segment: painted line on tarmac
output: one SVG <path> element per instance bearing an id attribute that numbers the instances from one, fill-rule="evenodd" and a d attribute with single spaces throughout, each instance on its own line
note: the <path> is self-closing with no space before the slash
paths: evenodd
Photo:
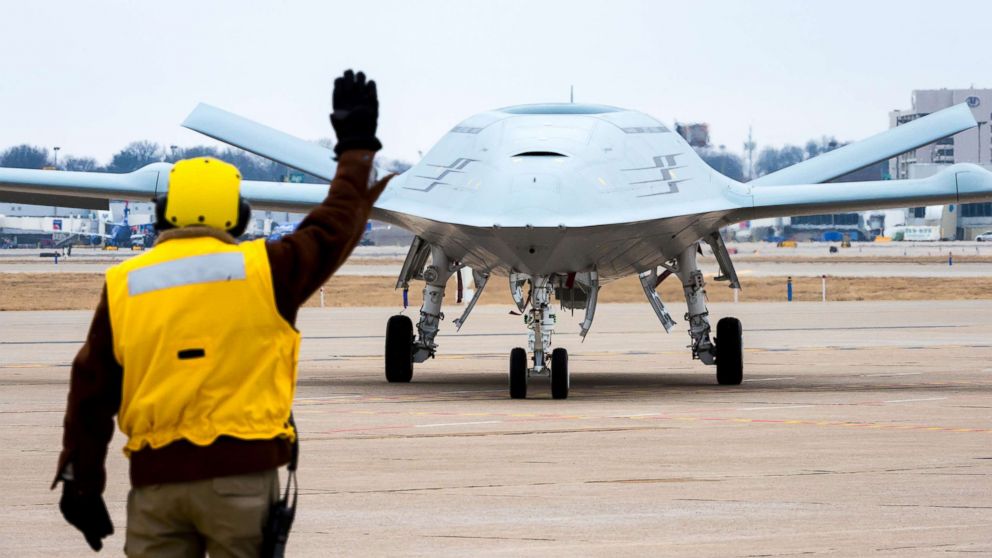
<path id="1" fill-rule="evenodd" d="M 412 411 L 400 412 L 394 411 L 386 412 L 359 410 L 334 410 L 329 414 L 384 415 L 467 417 L 492 418 L 492 420 L 457 423 L 436 423 L 420 425 L 410 423 L 333 429 L 321 432 L 327 434 L 384 430 L 486 424 L 515 424 L 531 422 L 562 421 L 582 421 L 612 419 L 636 421 L 716 422 L 738 424 L 769 424 L 793 426 L 806 426 L 890 430 L 913 430 L 927 432 L 966 433 L 992 433 L 992 428 L 979 428 L 939 426 L 922 424 L 900 424 L 865 421 L 849 421 L 806 419 L 779 419 L 715 416 L 702 416 L 671 415 L 659 413 L 650 413 L 631 415 L 612 415 L 606 416 L 592 415 L 540 413 L 496 413 L 490 412 L 468 413 Z"/>
<path id="2" fill-rule="evenodd" d="M 770 378 L 758 378 L 744 379 L 743 382 L 755 382 L 772 381 L 793 380 L 797 377 L 772 377 Z"/>
<path id="3" fill-rule="evenodd" d="M 46 341 L 0 341 L 0 345 L 38 345 L 61 344 L 82 344 L 84 340 L 48 340 Z"/>
<path id="4" fill-rule="evenodd" d="M 902 373 L 888 373 L 870 374 L 866 374 L 860 376 L 862 377 L 894 377 L 901 376 L 922 375 L 922 372 L 906 372 Z"/>
<path id="5" fill-rule="evenodd" d="M 504 387 L 482 390 L 461 390 L 423 393 L 418 394 L 376 395 L 364 395 L 327 400 L 322 403 L 337 406 L 352 405 L 358 403 L 424 403 L 450 401 L 489 400 L 504 400 L 506 391 Z M 951 388 L 961 386 L 992 386 L 992 381 L 943 381 L 939 382 L 896 383 L 847 383 L 841 382 L 778 386 L 777 391 L 785 393 L 840 392 L 863 390 L 903 389 L 907 388 L 924 389 L 928 387 Z M 649 395 L 656 396 L 660 390 L 667 390 L 674 394 L 712 393 L 713 386 L 709 384 L 683 385 L 663 385 L 641 388 L 624 388 L 624 386 L 591 386 L 582 390 L 574 389 L 572 395 L 577 398 L 592 396 L 601 398 L 632 397 Z M 303 397 L 297 400 L 297 404 L 308 406 L 320 405 L 322 402 L 313 398 Z M 881 400 L 869 400 L 850 403 L 857 405 L 880 405 L 886 403 Z M 702 410 L 720 410 L 708 408 Z"/>
<path id="6" fill-rule="evenodd" d="M 791 405 L 787 406 L 768 406 L 758 407 L 738 408 L 734 410 L 741 411 L 747 411 L 770 410 L 792 409 L 807 408 L 811 408 L 817 405 Z"/>
<path id="7" fill-rule="evenodd" d="M 882 402 L 884 403 L 900 403 L 923 402 L 930 401 L 945 400 L 949 397 L 936 397 L 934 398 L 922 398 L 912 399 L 892 400 L 888 400 Z"/>
<path id="8" fill-rule="evenodd" d="M 491 421 L 483 421 L 463 422 L 445 423 L 423 424 L 412 425 L 416 428 L 433 428 L 437 427 L 460 426 L 490 424 L 499 424 L 507 421 L 495 420 Z"/>
<path id="9" fill-rule="evenodd" d="M 848 331 L 871 330 L 878 330 L 880 326 L 838 326 L 834 327 L 803 327 L 781 328 L 762 328 L 746 329 L 747 332 L 779 332 L 802 331 Z M 897 325 L 881 326 L 887 330 L 910 329 L 927 329 L 950 328 L 956 328 L 969 327 L 964 325 L 951 325 Z"/>

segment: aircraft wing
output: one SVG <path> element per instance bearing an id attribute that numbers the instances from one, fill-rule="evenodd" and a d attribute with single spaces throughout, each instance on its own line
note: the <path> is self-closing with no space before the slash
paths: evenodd
<path id="1" fill-rule="evenodd" d="M 200 103 L 181 125 L 228 144 L 331 182 L 336 169 L 333 151 L 318 145 L 213 106 Z M 372 218 L 402 225 L 392 212 L 377 205 L 372 208 Z M 322 186 L 321 195 L 301 209 L 306 210 L 321 201 L 326 194 L 326 186 Z M 314 197 L 301 190 L 285 194 L 310 200 Z M 377 178 L 385 172 L 376 168 Z M 258 200 L 266 199 L 261 191 Z M 303 184 L 293 184 L 294 188 Z"/>
<path id="2" fill-rule="evenodd" d="M 110 200 L 150 201 L 167 191 L 168 175 L 172 165 L 168 163 L 154 163 L 130 173 L 117 174 L 111 173 L 77 172 L 0 168 L 0 202 L 24 203 L 93 209 L 108 209 Z M 241 192 L 254 209 L 283 211 L 306 212 L 323 200 L 328 193 L 328 186 L 323 184 L 265 182 L 260 181 L 242 181 Z"/>
<path id="3" fill-rule="evenodd" d="M 156 163 L 130 173 L 122 174 L 0 168 L 0 201 L 5 202 L 51 205 L 89 209 L 109 209 L 109 200 L 123 200 L 148 201 L 165 190 L 171 164 Z"/>
<path id="4" fill-rule="evenodd" d="M 811 184 L 824 182 L 946 137 L 977 126 L 971 111 L 966 104 L 962 103 L 885 131 L 873 136 L 755 179 L 749 184 L 764 186 L 795 184 Z"/>
<path id="5" fill-rule="evenodd" d="M 130 173 L 122 174 L 33 170 L 0 168 L 0 202 L 24 203 L 95 209 L 108 209 L 110 200 L 148 201 L 167 192 L 168 173 L 172 165 L 168 163 L 155 163 Z M 333 151 L 209 105 L 201 104 L 189 116 L 183 125 L 208 136 L 326 180 L 330 182 L 334 175 L 336 166 Z M 300 212 L 307 212 L 326 197 L 329 187 L 325 184 L 242 181 L 241 192 L 254 209 Z M 387 217 L 378 211 L 376 217 Z"/>
<path id="6" fill-rule="evenodd" d="M 312 143 L 207 104 L 200 103 L 181 125 L 185 127 L 226 143 L 326 180 L 330 182 L 333 178 L 336 166 L 333 151 L 316 144 Z"/>
<path id="7" fill-rule="evenodd" d="M 741 196 L 744 208 L 731 212 L 732 222 L 769 217 L 807 215 L 876 209 L 992 201 L 992 173 L 974 164 L 955 164 L 933 176 L 921 179 L 814 184 L 770 185 L 755 185 L 751 183 L 749 196 Z"/>

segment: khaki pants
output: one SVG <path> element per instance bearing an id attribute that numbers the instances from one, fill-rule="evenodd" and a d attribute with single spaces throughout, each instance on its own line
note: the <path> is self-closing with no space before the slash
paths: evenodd
<path id="1" fill-rule="evenodd" d="M 130 557 L 202 557 L 206 553 L 215 558 L 258 557 L 261 549 L 263 530 L 270 506 L 279 496 L 278 477 L 276 468 L 263 472 L 223 477 L 192 482 L 152 485 L 132 489 L 128 495 L 125 553 Z"/>

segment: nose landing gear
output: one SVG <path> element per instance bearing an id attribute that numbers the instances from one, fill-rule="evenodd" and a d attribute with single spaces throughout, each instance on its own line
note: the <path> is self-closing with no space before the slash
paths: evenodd
<path id="1" fill-rule="evenodd" d="M 540 371 L 528 367 L 526 350 L 519 347 L 513 349 L 510 354 L 509 377 L 509 383 L 510 397 L 514 399 L 523 399 L 527 397 L 529 377 L 550 377 L 551 393 L 553 399 L 567 399 L 570 388 L 570 376 L 568 368 L 568 354 L 565 348 L 557 348 L 552 352 L 550 369 L 546 366 Z"/>
<path id="2" fill-rule="evenodd" d="M 525 315 L 525 322 L 530 330 L 528 347 L 533 353 L 533 366 L 528 366 L 527 351 L 522 348 L 514 348 L 510 355 L 509 388 L 511 398 L 518 399 L 526 398 L 529 378 L 541 377 L 550 379 L 552 399 L 564 399 L 568 397 L 570 382 L 567 351 L 563 348 L 558 348 L 551 352 L 551 339 L 556 321 L 556 317 L 551 308 L 551 294 L 554 288 L 550 278 L 545 276 L 532 277 L 519 275 L 511 278 L 511 289 L 521 311 L 527 306 L 522 297 L 524 283 L 530 282 L 530 293 L 529 297 L 531 308 Z"/>

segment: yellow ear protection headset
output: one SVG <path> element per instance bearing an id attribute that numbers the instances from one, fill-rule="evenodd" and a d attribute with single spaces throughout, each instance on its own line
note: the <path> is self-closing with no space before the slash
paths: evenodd
<path id="1" fill-rule="evenodd" d="M 168 193 L 156 199 L 156 229 L 160 231 L 188 226 L 207 226 L 226 231 L 236 238 L 244 233 L 250 219 L 250 205 L 239 195 L 241 176 L 237 168 L 223 161 L 208 156 L 177 161 L 170 172 Z"/>

